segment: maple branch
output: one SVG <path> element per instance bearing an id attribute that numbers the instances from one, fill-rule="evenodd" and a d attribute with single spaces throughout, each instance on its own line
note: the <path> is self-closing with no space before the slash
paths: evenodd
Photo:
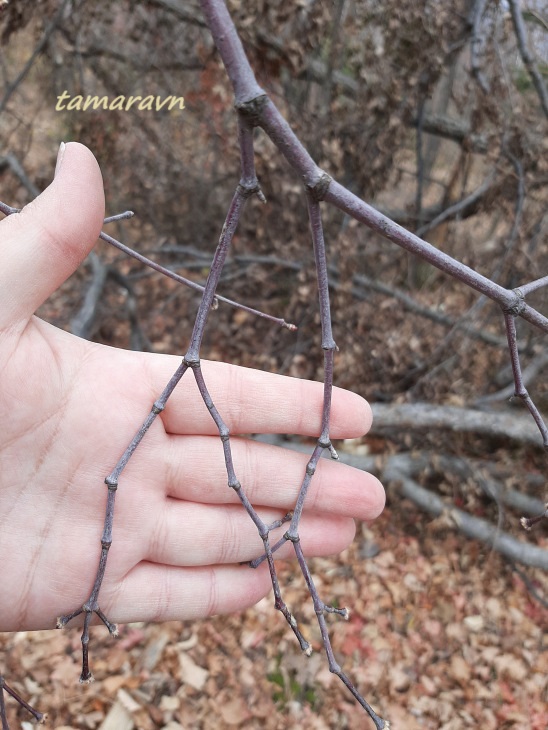
<path id="1" fill-rule="evenodd" d="M 200 292 L 204 292 L 204 286 L 183 277 L 157 263 L 105 233 L 101 232 L 98 237 L 129 256 L 158 272 L 188 287 Z M 272 322 L 290 331 L 296 331 L 298 327 L 282 318 L 279 318 L 217 294 L 213 298 L 211 308 L 216 310 L 219 300 L 231 306 Z M 126 211 L 105 218 L 103 222 L 105 224 L 130 218 L 134 215 L 133 211 Z M 0 201 L 0 209 L 6 216 L 20 212 L 20 208 L 14 208 Z M 262 202 L 266 202 L 263 192 L 259 189 L 254 191 Z"/>
<path id="2" fill-rule="evenodd" d="M 548 450 L 548 430 L 540 413 L 531 398 L 525 386 L 522 375 L 517 345 L 517 339 L 515 321 L 515 315 L 506 312 L 504 315 L 510 353 L 515 386 L 515 397 L 521 398 L 533 417 L 542 435 L 544 447 Z"/>
<path id="3" fill-rule="evenodd" d="M 137 260 L 156 271 L 194 290 L 203 292 L 205 287 L 181 276 L 132 249 L 109 235 L 101 231 L 99 238 L 103 240 L 127 255 Z M 297 331 L 297 325 L 285 321 L 285 319 L 276 317 L 256 309 L 252 308 L 220 295 L 216 294 L 212 302 L 212 308 L 216 310 L 219 300 L 233 307 L 247 312 L 275 323 L 282 327 L 292 331 Z M 111 222 L 111 220 L 116 220 L 125 215 L 120 213 L 120 216 L 114 216 L 109 219 L 104 222 Z"/>
<path id="4" fill-rule="evenodd" d="M 105 625 L 112 636 L 118 636 L 117 626 L 109 621 L 99 607 L 98 599 L 105 572 L 109 550 L 112 544 L 112 531 L 116 493 L 120 476 L 137 447 L 158 415 L 164 410 L 166 403 L 174 389 L 188 369 L 188 365 L 183 361 L 179 366 L 158 399 L 154 403 L 150 412 L 111 472 L 105 479 L 108 490 L 107 503 L 103 533 L 101 537 L 101 552 L 97 572 L 91 593 L 87 601 L 79 608 L 68 614 L 58 617 L 56 624 L 58 628 L 63 628 L 74 618 L 84 613 L 84 627 L 81 639 L 82 645 L 82 669 L 80 682 L 85 683 L 90 682 L 93 678 L 89 668 L 88 648 L 89 642 L 89 627 L 93 613 L 97 615 Z"/>
<path id="5" fill-rule="evenodd" d="M 301 648 L 308 656 L 311 652 L 310 646 L 300 631 L 296 620 L 283 600 L 275 567 L 274 560 L 269 540 L 269 532 L 280 524 L 279 520 L 269 526 L 265 524 L 251 504 L 234 470 L 230 441 L 230 432 L 213 402 L 206 385 L 201 368 L 199 352 L 207 318 L 234 233 L 247 199 L 254 194 L 263 199 L 262 193 L 256 177 L 253 150 L 253 130 L 247 121 L 239 115 L 239 138 L 242 174 L 226 218 L 196 318 L 188 350 L 183 361 L 191 367 L 201 396 L 217 427 L 222 444 L 229 487 L 234 489 L 247 513 L 255 525 L 263 542 L 264 552 L 268 565 L 275 598 L 275 606 L 284 616 L 299 642 Z"/>

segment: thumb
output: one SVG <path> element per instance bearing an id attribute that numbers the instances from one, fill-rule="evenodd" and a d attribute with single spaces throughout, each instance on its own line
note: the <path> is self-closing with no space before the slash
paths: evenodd
<path id="1" fill-rule="evenodd" d="M 93 154 L 83 145 L 75 143 L 60 146 L 55 178 L 46 190 L 19 213 L 11 215 L 0 223 L 0 330 L 26 322 L 40 305 L 71 275 L 92 248 L 100 232 L 104 216 L 104 196 L 101 172 Z"/>

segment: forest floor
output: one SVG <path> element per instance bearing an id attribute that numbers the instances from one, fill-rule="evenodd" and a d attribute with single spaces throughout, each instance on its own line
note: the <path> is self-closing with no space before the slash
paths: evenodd
<path id="1" fill-rule="evenodd" d="M 544 730 L 548 725 L 548 656 L 546 634 L 548 613 L 534 596 L 535 580 L 525 579 L 494 552 L 447 529 L 442 517 L 432 521 L 390 491 L 387 509 L 372 525 L 359 524 L 355 544 L 341 556 L 311 560 L 311 569 L 321 595 L 351 609 L 350 621 L 330 620 L 331 636 L 337 659 L 373 707 L 390 722 L 392 730 L 459 730 L 463 728 Z M 13 686 L 49 717 L 46 726 L 60 730 L 163 730 L 234 728 L 326 730 L 333 728 L 363 729 L 372 726 L 335 675 L 329 674 L 312 605 L 293 563 L 283 562 L 280 573 L 286 602 L 292 607 L 315 650 L 309 659 L 302 655 L 291 631 L 268 597 L 242 614 L 194 622 L 173 622 L 161 625 L 135 624 L 122 627 L 120 639 L 112 641 L 102 627 L 92 629 L 91 654 L 95 683 L 79 686 L 80 634 L 78 630 L 23 632 L 0 637 L 0 662 Z M 31 729 L 34 725 L 26 713 L 8 699 L 8 712 L 13 728 Z"/>

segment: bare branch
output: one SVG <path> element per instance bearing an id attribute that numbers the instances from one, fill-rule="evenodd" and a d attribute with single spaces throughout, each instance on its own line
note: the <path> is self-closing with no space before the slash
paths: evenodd
<path id="1" fill-rule="evenodd" d="M 515 322 L 515 316 L 510 313 L 505 313 L 504 315 L 515 385 L 515 396 L 522 399 L 533 417 L 541 433 L 543 439 L 544 447 L 548 449 L 548 430 L 538 409 L 533 402 L 525 386 L 522 375 L 517 345 L 517 340 Z"/>
<path id="2" fill-rule="evenodd" d="M 522 372 L 522 382 L 526 387 L 548 364 L 548 352 L 543 352 L 530 363 Z M 477 399 L 474 403 L 476 405 L 482 405 L 515 397 L 515 383 L 496 392 Z"/>
<path id="3" fill-rule="evenodd" d="M 521 563 L 547 570 L 548 566 L 548 551 L 544 549 L 516 539 L 505 533 L 500 531 L 488 522 L 449 505 L 436 495 L 421 486 L 403 472 L 393 467 L 384 470 L 384 478 L 399 483 L 401 496 L 410 499 L 423 510 L 434 516 L 447 515 L 448 524 L 454 523 L 460 532 L 471 538 L 485 542 L 506 557 Z"/>
<path id="4" fill-rule="evenodd" d="M 101 232 L 99 237 L 103 240 L 119 250 L 158 272 L 196 291 L 204 292 L 204 286 L 196 283 L 174 272 L 132 249 L 106 233 Z M 278 318 L 227 298 L 216 294 L 212 303 L 212 307 L 216 310 L 219 300 L 233 307 L 268 320 L 277 324 L 282 327 L 292 331 L 297 330 L 297 325 L 287 322 L 282 318 Z"/>
<path id="5" fill-rule="evenodd" d="M 492 413 L 450 406 L 421 403 L 387 405 L 372 403 L 373 419 L 372 433 L 379 433 L 391 428 L 413 430 L 431 429 L 435 430 L 444 429 L 455 432 L 474 432 L 492 436 L 511 439 L 519 443 L 539 446 L 538 432 L 533 422 L 528 418 L 516 416 L 512 413 L 499 411 Z"/>

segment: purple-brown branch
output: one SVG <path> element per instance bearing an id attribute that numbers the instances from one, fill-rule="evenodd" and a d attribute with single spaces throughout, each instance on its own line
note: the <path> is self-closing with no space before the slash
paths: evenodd
<path id="1" fill-rule="evenodd" d="M 89 598 L 81 607 L 57 620 L 60 628 L 78 615 L 85 614 L 82 638 L 83 656 L 81 681 L 90 681 L 88 650 L 90 621 L 95 612 L 113 636 L 117 630 L 100 609 L 99 598 L 113 536 L 112 530 L 116 492 L 125 467 L 157 416 L 163 411 L 172 392 L 188 369 L 192 371 L 202 398 L 216 425 L 222 444 L 229 488 L 234 489 L 262 539 L 265 554 L 251 564 L 266 560 L 269 566 L 276 607 L 283 614 L 306 654 L 310 654 L 311 648 L 299 629 L 296 620 L 283 600 L 274 562 L 274 552 L 287 541 L 291 542 L 313 602 L 331 673 L 335 673 L 369 715 L 378 730 L 389 727 L 388 723 L 378 716 L 354 686 L 336 661 L 329 638 L 326 615 L 333 614 L 348 618 L 348 610 L 336 608 L 323 602 L 317 591 L 300 545 L 299 526 L 309 488 L 322 453 L 327 448 L 337 458 L 329 437 L 331 397 L 333 384 L 335 343 L 331 326 L 328 273 L 320 207 L 321 200 L 330 203 L 378 233 L 499 304 L 503 311 L 515 383 L 515 395 L 523 399 L 541 431 L 544 443 L 548 447 L 548 430 L 523 383 L 516 339 L 515 318 L 519 316 L 548 333 L 548 319 L 524 301 L 525 295 L 548 283 L 548 276 L 513 290 L 508 290 L 451 257 L 402 227 L 354 195 L 319 168 L 256 80 L 223 0 L 201 0 L 203 12 L 234 89 L 239 126 L 239 142 L 242 173 L 228 212 L 205 286 L 199 287 L 130 249 L 106 234 L 100 235 L 104 240 L 162 273 L 203 292 L 188 349 L 181 363 L 110 474 L 105 478 L 108 494 L 98 569 Z M 234 233 L 249 197 L 254 194 L 265 202 L 256 177 L 254 162 L 253 129 L 256 125 L 263 129 L 300 177 L 306 194 L 317 275 L 324 361 L 324 394 L 319 437 L 306 468 L 293 512 L 269 525 L 265 524 L 250 502 L 234 470 L 229 430 L 211 398 L 200 366 L 200 349 L 210 310 L 219 298 L 216 292 Z M 42 716 L 22 700 L 0 677 L 0 717 L 3 729 L 7 728 L 3 689 L 38 719 Z M 287 521 L 289 526 L 285 534 L 274 546 L 270 545 L 269 534 Z M 248 311 L 267 317 L 292 330 L 284 321 L 244 307 Z M 7 216 L 18 211 L 0 202 L 0 210 Z M 548 515 L 548 508 L 544 514 L 527 521 L 526 528 Z M 106 222 L 130 217 L 129 212 L 108 218 Z M 520 49 L 523 53 L 519 30 L 516 26 Z M 518 224 L 520 211 L 518 207 L 514 229 Z"/>

